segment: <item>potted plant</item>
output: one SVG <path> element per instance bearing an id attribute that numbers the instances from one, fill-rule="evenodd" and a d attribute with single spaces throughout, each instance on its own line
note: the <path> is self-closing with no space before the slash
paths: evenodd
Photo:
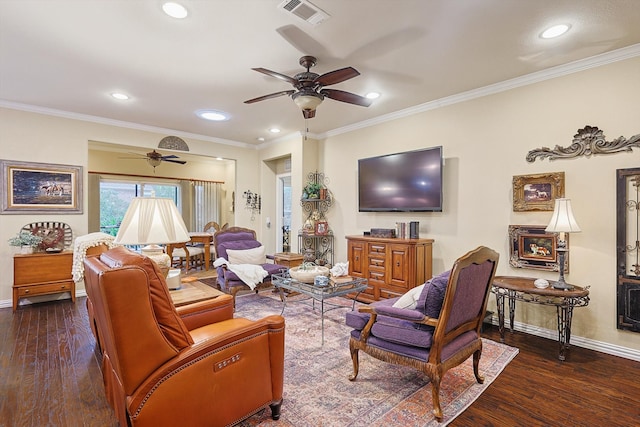
<path id="1" fill-rule="evenodd" d="M 42 243 L 43 239 L 41 236 L 35 235 L 30 232 L 26 231 L 22 231 L 14 237 L 8 240 L 10 246 L 19 247 L 21 248 L 21 253 L 26 254 L 33 253 L 34 247 L 36 247 Z"/>
<path id="2" fill-rule="evenodd" d="M 306 194 L 308 199 L 319 199 L 320 197 L 320 190 L 323 188 L 321 184 L 315 183 L 308 183 L 305 187 L 303 191 L 303 197 L 304 199 L 304 194 Z"/>

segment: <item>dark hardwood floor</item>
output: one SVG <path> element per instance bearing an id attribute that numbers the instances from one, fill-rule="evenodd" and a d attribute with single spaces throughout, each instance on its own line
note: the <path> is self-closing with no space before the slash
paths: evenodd
<path id="1" fill-rule="evenodd" d="M 0 310 L 0 426 L 117 426 L 105 398 L 95 345 L 88 324 L 84 298 L 78 298 L 76 305 L 67 300 L 22 307 L 13 315 L 10 308 Z M 465 411 L 449 425 L 454 427 L 483 426 L 614 426 L 627 427 L 640 425 L 640 363 L 577 347 L 570 348 L 566 361 L 561 363 L 557 358 L 557 342 L 517 332 L 506 336 L 506 343 L 519 348 L 520 352 L 488 389 Z M 497 327 L 489 327 L 483 335 L 499 342 Z"/>

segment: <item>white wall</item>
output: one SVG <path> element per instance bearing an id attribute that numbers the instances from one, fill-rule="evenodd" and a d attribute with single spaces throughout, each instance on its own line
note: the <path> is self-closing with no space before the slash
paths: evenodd
<path id="1" fill-rule="evenodd" d="M 570 235 L 570 273 L 566 277 L 570 283 L 590 287 L 590 305 L 574 311 L 572 335 L 640 350 L 640 334 L 616 330 L 615 169 L 640 166 L 640 151 L 563 160 L 526 162 L 525 157 L 529 150 L 542 147 L 569 146 L 577 130 L 587 125 L 598 126 L 610 140 L 622 135 L 628 138 L 640 132 L 640 83 L 640 57 L 430 111 L 360 130 L 331 137 L 324 141 L 322 171 L 338 184 L 332 187 L 336 202 L 328 214 L 329 223 L 336 235 L 336 261 L 346 261 L 345 235 L 358 234 L 373 227 L 393 228 L 395 221 L 420 221 L 420 236 L 434 239 L 434 274 L 449 269 L 456 258 L 479 245 L 489 246 L 499 251 L 501 256 L 498 274 L 556 279 L 558 274 L 510 267 L 507 227 L 511 224 L 547 225 L 552 212 L 512 212 L 512 176 L 517 175 L 565 171 L 565 195 L 572 200 L 573 211 L 583 232 Z M 357 160 L 361 158 L 428 147 L 443 145 L 445 158 L 444 179 L 444 211 L 440 213 L 359 213 L 357 203 Z M 519 304 L 515 314 L 518 321 L 552 330 L 556 329 L 555 308 Z M 496 306 L 492 297 L 490 306 Z"/>

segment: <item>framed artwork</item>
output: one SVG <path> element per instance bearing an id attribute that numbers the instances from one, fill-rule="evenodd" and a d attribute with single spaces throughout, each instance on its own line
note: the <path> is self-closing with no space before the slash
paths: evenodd
<path id="1" fill-rule="evenodd" d="M 315 224 L 315 234 L 318 235 L 326 235 L 328 232 L 328 223 L 325 221 L 317 221 Z"/>
<path id="2" fill-rule="evenodd" d="M 82 214 L 83 209 L 82 196 L 82 167 L 79 166 L 0 160 L 0 166 L 2 170 L 2 202 L 0 213 L 5 214 L 52 214 Z"/>
<path id="3" fill-rule="evenodd" d="M 549 232 L 545 231 L 546 226 L 509 225 L 510 254 L 509 262 L 512 267 L 521 268 L 526 268 L 559 272 L 559 255 L 557 249 L 559 233 Z M 565 261 L 565 273 L 569 273 L 569 263 L 567 258 Z M 569 237 L 566 233 L 565 238 L 567 250 L 569 247 Z"/>
<path id="4" fill-rule="evenodd" d="M 513 211 L 553 211 L 555 199 L 564 197 L 564 172 L 556 172 L 552 173 L 525 175 L 513 176 Z"/>

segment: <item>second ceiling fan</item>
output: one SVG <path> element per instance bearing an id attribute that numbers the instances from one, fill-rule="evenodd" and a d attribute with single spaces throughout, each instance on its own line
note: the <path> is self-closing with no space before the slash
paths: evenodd
<path id="1" fill-rule="evenodd" d="M 299 73 L 292 77 L 263 68 L 251 68 L 254 70 L 287 82 L 293 85 L 295 89 L 277 92 L 248 100 L 243 102 L 249 104 L 285 95 L 291 96 L 294 101 L 302 110 L 305 120 L 315 117 L 316 107 L 323 101 L 325 97 L 347 103 L 367 107 L 371 104 L 371 100 L 362 96 L 348 92 L 334 89 L 327 89 L 323 87 L 340 83 L 360 75 L 358 71 L 352 67 L 348 67 L 332 71 L 321 75 L 308 71 L 318 62 L 314 56 L 302 56 L 299 61 L 300 65 L 306 68 L 305 72 Z"/>

